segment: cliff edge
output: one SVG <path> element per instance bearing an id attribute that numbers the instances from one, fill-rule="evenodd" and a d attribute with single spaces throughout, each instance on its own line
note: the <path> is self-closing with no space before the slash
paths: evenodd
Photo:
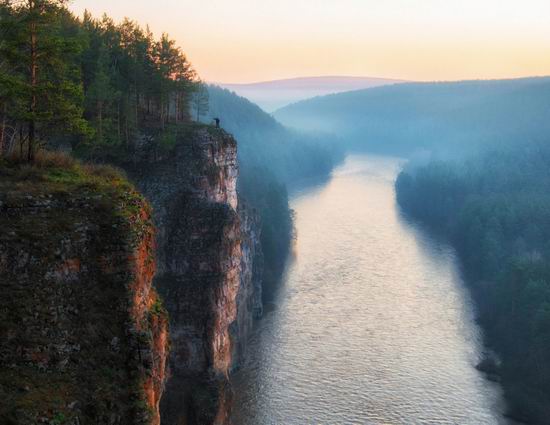
<path id="1" fill-rule="evenodd" d="M 156 269 L 154 252 L 155 238 L 149 205 L 120 174 L 107 167 L 85 167 L 67 158 L 59 157 L 34 166 L 0 163 L 0 341 L 0 422 L 4 424 L 160 424 L 159 402 L 164 388 L 166 359 L 168 351 L 167 316 L 151 283 Z"/>
<path id="2" fill-rule="evenodd" d="M 262 257 L 258 214 L 246 207 L 237 192 L 237 144 L 232 136 L 220 129 L 202 125 L 192 124 L 176 135 L 174 144 L 161 150 L 142 150 L 140 161 L 127 168 L 131 177 L 153 206 L 155 224 L 158 228 L 157 245 L 158 272 L 155 280 L 169 313 L 171 334 L 170 377 L 161 405 L 163 423 L 193 425 L 226 424 L 230 423 L 231 403 L 229 372 L 238 366 L 246 347 L 246 340 L 252 328 L 253 319 L 262 314 L 261 293 Z"/>

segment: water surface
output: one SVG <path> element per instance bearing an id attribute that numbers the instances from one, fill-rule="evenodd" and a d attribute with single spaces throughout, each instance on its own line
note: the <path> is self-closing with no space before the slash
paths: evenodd
<path id="1" fill-rule="evenodd" d="M 393 184 L 401 164 L 398 159 L 378 156 L 350 156 L 327 183 L 293 193 L 291 203 L 297 214 L 296 223 L 298 235 L 295 252 L 282 287 L 252 338 L 247 363 L 235 376 L 235 425 L 370 424 L 503 424 L 501 395 L 498 385 L 487 381 L 474 367 L 483 352 L 479 329 L 475 323 L 471 301 L 460 276 L 454 252 L 447 244 L 429 237 L 426 233 L 404 218 L 396 205 Z"/>

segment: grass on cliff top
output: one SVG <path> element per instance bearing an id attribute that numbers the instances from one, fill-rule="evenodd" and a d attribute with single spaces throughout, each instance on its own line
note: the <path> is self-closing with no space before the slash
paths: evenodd
<path id="1" fill-rule="evenodd" d="M 149 205 L 129 181 L 123 171 L 109 165 L 93 164 L 86 164 L 63 152 L 42 150 L 36 154 L 35 160 L 31 164 L 15 156 L 7 158 L 0 158 L 0 200 L 19 199 L 24 199 L 29 197 L 72 198 L 96 199 L 92 203 L 97 206 L 102 205 L 102 210 L 108 215 L 122 218 L 128 223 L 137 223 L 141 221 L 140 214 L 143 208 L 149 209 Z"/>
<path id="2" fill-rule="evenodd" d="M 185 123 L 169 125 L 162 131 L 161 131 L 157 137 L 159 148 L 165 152 L 171 152 L 179 143 L 185 143 L 192 139 L 200 130 L 206 130 L 211 136 L 218 137 L 223 137 L 229 135 L 222 128 L 218 128 L 212 125 L 198 122 L 188 122 L 190 123 Z"/>
<path id="3" fill-rule="evenodd" d="M 132 187 L 126 178 L 123 172 L 109 165 L 85 164 L 66 153 L 42 150 L 37 153 L 34 161 L 29 163 L 14 156 L 7 158 L 0 158 L 0 186 L 10 185 L 8 189 L 34 192 L 46 186 L 52 186 L 52 189 L 63 187 L 67 189 L 82 187 L 88 187 L 97 189 L 108 188 L 117 188 L 123 190 L 132 190 Z"/>

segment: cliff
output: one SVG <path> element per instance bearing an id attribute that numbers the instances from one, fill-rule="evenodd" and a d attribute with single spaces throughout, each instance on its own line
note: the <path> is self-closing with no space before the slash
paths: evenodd
<path id="1" fill-rule="evenodd" d="M 262 256 L 259 239 L 259 220 L 257 214 L 246 207 L 237 194 L 237 147 L 234 138 L 220 129 L 194 124 L 178 135 L 173 145 L 160 151 L 142 150 L 138 161 L 129 170 L 129 174 L 153 206 L 155 223 L 158 229 L 157 244 L 158 273 L 155 280 L 169 313 L 171 334 L 170 377 L 161 405 L 163 423 L 193 425 L 228 424 L 231 407 L 231 391 L 228 378 L 231 370 L 236 367 L 245 350 L 246 339 L 252 327 L 253 318 L 261 315 L 261 292 Z"/>
<path id="2" fill-rule="evenodd" d="M 32 167 L 0 163 L 0 342 L 0 424 L 30 424 L 160 424 L 159 401 L 163 392 L 168 344 L 166 315 L 152 284 L 155 268 L 154 248 L 155 238 L 149 205 L 119 174 L 106 167 L 86 168 L 65 158 L 61 163 L 42 164 Z"/>

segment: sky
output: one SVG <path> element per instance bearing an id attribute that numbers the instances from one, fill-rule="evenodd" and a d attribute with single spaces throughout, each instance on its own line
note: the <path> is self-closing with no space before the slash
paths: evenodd
<path id="1" fill-rule="evenodd" d="M 421 81 L 502 78 L 542 75 L 550 75 L 550 0 L 205 0 L 73 0 L 69 8 L 79 15 L 86 9 L 98 17 L 105 12 L 116 20 L 128 17 L 144 25 L 148 24 L 156 36 L 166 32 L 179 43 L 203 79 L 211 82 L 240 83 L 297 77 L 335 75 L 380 77 Z"/>

